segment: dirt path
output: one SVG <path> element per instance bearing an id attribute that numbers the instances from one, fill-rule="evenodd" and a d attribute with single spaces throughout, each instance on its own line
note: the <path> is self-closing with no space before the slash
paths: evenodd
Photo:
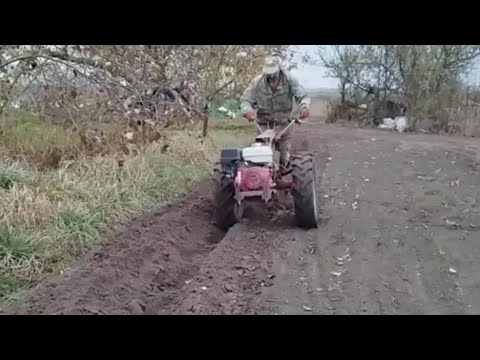
<path id="1" fill-rule="evenodd" d="M 34 314 L 367 314 L 480 314 L 480 191 L 480 146 L 477 141 L 433 136 L 389 133 L 372 130 L 354 130 L 314 123 L 298 129 L 296 147 L 308 145 L 314 151 L 321 173 L 320 193 L 324 219 L 321 228 L 307 232 L 294 228 L 290 203 L 284 199 L 284 208 L 264 210 L 256 205 L 251 208 L 248 218 L 225 234 L 218 231 L 212 221 L 210 193 L 212 184 L 206 182 L 182 202 L 146 219 L 136 221 L 127 229 L 110 240 L 82 266 L 64 277 L 52 280 L 38 289 L 27 301 L 12 308 L 9 313 Z"/>

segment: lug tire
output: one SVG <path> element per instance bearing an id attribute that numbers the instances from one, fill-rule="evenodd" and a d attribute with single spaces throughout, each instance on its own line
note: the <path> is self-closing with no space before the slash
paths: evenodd
<path id="1" fill-rule="evenodd" d="M 225 231 L 240 221 L 243 216 L 243 206 L 238 204 L 235 198 L 235 189 L 233 180 L 225 175 L 224 176 L 217 166 L 214 171 L 215 187 L 214 193 L 215 217 L 216 226 Z"/>
<path id="2" fill-rule="evenodd" d="M 292 194 L 294 202 L 295 214 L 296 220 L 299 227 L 308 229 L 313 228 L 317 228 L 319 223 L 319 208 L 318 197 L 316 191 L 316 172 L 312 155 L 300 155 L 298 156 L 292 156 L 291 162 L 293 182 L 292 189 Z"/>

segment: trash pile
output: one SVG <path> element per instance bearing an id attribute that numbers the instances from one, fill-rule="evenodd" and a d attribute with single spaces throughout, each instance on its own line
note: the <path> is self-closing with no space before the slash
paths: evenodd
<path id="1" fill-rule="evenodd" d="M 229 99 L 221 102 L 213 103 L 210 109 L 210 115 L 216 118 L 227 118 L 234 119 L 240 115 L 240 101 L 232 99 Z"/>
<path id="2" fill-rule="evenodd" d="M 232 119 L 236 117 L 236 113 L 228 109 L 223 106 L 219 108 L 218 107 L 218 111 L 222 113 L 227 117 Z"/>
<path id="3" fill-rule="evenodd" d="M 379 125 L 379 129 L 384 129 L 392 131 L 397 131 L 401 133 L 405 132 L 408 128 L 409 126 L 407 117 L 403 116 L 399 116 L 394 119 L 391 118 L 387 118 L 383 119 L 383 123 Z"/>

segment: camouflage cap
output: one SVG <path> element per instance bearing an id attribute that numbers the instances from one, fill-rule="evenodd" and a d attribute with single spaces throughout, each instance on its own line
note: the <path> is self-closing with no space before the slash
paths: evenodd
<path id="1" fill-rule="evenodd" d="M 271 75 L 277 73 L 280 69 L 279 59 L 275 57 L 271 56 L 265 57 L 265 61 L 263 67 L 263 73 L 266 75 Z"/>

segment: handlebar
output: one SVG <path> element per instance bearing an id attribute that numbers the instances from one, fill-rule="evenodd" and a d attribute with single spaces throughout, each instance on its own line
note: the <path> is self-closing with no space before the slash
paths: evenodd
<path id="1" fill-rule="evenodd" d="M 289 123 L 277 136 L 277 138 L 279 138 L 294 124 L 303 124 L 306 122 L 299 119 L 293 118 L 295 119 L 289 119 Z M 264 131 L 263 130 L 256 121 L 257 120 L 252 120 L 255 121 L 255 124 L 260 133 Z"/>

